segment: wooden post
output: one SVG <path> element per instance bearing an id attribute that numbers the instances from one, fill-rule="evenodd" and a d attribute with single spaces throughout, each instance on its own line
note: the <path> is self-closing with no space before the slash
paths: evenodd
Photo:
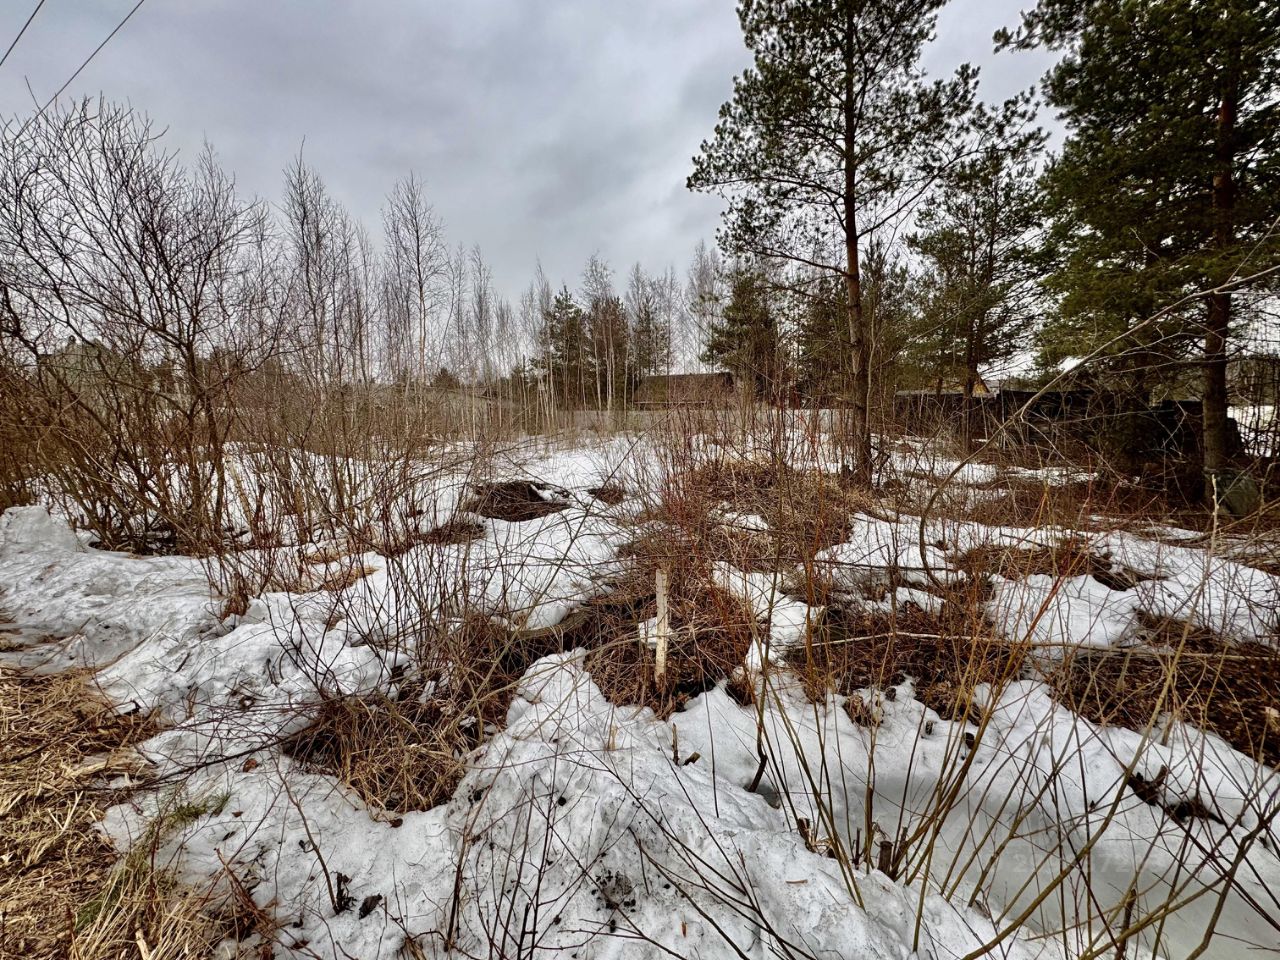
<path id="1" fill-rule="evenodd" d="M 668 608 L 668 574 L 664 568 L 659 568 L 655 575 L 655 589 L 657 609 L 655 635 L 655 683 L 661 683 L 665 674 L 670 628 Z"/>

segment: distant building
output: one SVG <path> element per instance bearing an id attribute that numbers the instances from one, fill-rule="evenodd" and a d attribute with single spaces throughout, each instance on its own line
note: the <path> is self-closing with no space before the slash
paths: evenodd
<path id="1" fill-rule="evenodd" d="M 736 387 L 733 374 L 725 372 L 710 373 L 689 373 L 645 376 L 641 380 L 633 396 L 633 404 L 639 407 L 691 406 L 709 406 L 727 403 L 735 399 Z"/>

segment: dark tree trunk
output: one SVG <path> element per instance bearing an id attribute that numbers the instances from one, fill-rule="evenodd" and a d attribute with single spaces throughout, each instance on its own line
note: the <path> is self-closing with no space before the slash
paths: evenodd
<path id="1" fill-rule="evenodd" d="M 1203 373 L 1203 448 L 1206 483 L 1206 499 L 1212 502 L 1215 496 L 1215 480 L 1228 464 L 1229 449 L 1228 443 L 1227 342 L 1231 313 L 1231 294 L 1219 290 L 1209 296 L 1204 342 Z M 1234 138 L 1238 96 L 1234 79 L 1228 78 L 1218 111 L 1212 200 L 1214 217 L 1213 246 L 1217 258 L 1211 275 L 1216 286 L 1224 283 L 1228 275 L 1226 259 L 1234 239 L 1233 230 L 1235 194 L 1234 173 Z"/>
<path id="2" fill-rule="evenodd" d="M 853 420 L 852 427 L 852 480 L 860 487 L 870 488 L 872 481 L 869 407 L 870 384 L 869 369 L 869 344 L 866 334 L 865 313 L 862 297 L 859 256 L 856 231 L 848 229 L 846 233 L 846 279 L 849 302 L 849 319 L 851 351 L 850 362 L 850 385 Z M 852 224 L 852 212 L 849 217 Z"/>
<path id="3" fill-rule="evenodd" d="M 975 447 L 973 423 L 975 412 L 973 400 L 978 379 L 977 346 L 976 342 L 977 332 L 971 327 L 966 337 L 965 358 L 965 374 L 963 386 L 963 407 L 961 428 L 963 448 L 966 454 L 974 452 Z"/>
<path id="4" fill-rule="evenodd" d="M 853 87 L 853 75 L 855 60 L 855 27 L 851 5 L 846 24 L 845 51 L 844 130 L 843 184 L 844 229 L 850 346 L 850 384 L 852 415 L 852 481 L 860 488 L 870 488 L 872 484 L 872 461 L 869 410 L 870 386 L 870 347 L 862 291 L 857 213 L 855 145 L 853 139 L 857 123 L 857 108 Z"/>

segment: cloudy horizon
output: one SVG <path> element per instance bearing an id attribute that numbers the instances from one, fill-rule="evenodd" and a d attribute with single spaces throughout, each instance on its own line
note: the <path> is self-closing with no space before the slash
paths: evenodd
<path id="1" fill-rule="evenodd" d="M 515 0 L 475 0 L 462 11 L 384 0 L 357 5 L 333 0 L 252 3 L 245 0 L 148 0 L 64 93 L 129 102 L 166 131 L 164 145 L 188 159 L 208 141 L 245 192 L 276 202 L 281 193 L 283 169 L 300 154 L 325 180 L 332 194 L 378 238 L 382 201 L 396 180 L 412 172 L 421 177 L 452 244 L 480 245 L 502 294 L 515 299 L 540 260 L 553 283 L 576 282 L 588 257 L 598 253 L 622 276 L 635 261 L 652 271 L 685 266 L 698 240 L 713 241 L 721 204 L 713 197 L 689 193 L 684 186 L 692 158 L 747 61 L 732 0 L 656 0 L 643 4 L 598 0 L 554 0 L 536 5 Z M 123 18 L 136 0 L 47 1 L 0 71 L 0 108 L 6 117 L 29 115 L 58 88 Z M 989 54 L 993 30 L 1018 22 L 1019 0 L 983 3 L 955 0 L 943 13 L 925 65 L 933 76 L 950 71 L 965 58 L 982 66 L 984 99 L 1000 99 L 1034 84 L 1049 62 L 1045 54 Z M 6 47 L 36 4 L 31 0 L 0 12 L 0 39 Z"/>

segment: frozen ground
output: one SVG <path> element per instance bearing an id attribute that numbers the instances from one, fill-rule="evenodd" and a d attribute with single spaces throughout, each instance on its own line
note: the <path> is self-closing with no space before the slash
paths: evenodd
<path id="1" fill-rule="evenodd" d="M 415 622 L 482 614 L 521 631 L 545 629 L 603 590 L 622 568 L 638 512 L 633 501 L 610 507 L 587 492 L 608 481 L 633 489 L 660 482 L 661 457 L 624 438 L 592 450 L 552 446 L 494 462 L 485 476 L 542 480 L 565 508 L 527 521 L 457 516 L 470 474 L 434 476 L 415 490 L 415 513 L 427 527 L 462 518 L 479 525 L 475 539 L 303 561 L 297 547 L 246 551 L 245 565 L 275 572 L 237 613 L 209 587 L 207 562 L 100 552 L 41 507 L 15 508 L 0 518 L 0 606 L 24 645 L 2 656 L 32 670 L 98 665 L 97 683 L 121 708 L 158 712 L 168 729 L 143 745 L 158 784 L 111 810 L 103 827 L 122 850 L 155 837 L 154 825 L 179 801 L 203 812 L 164 837 L 157 856 L 198 885 L 232 874 L 281 924 L 277 955 L 343 957 L 447 956 L 682 957 L 966 957 L 988 948 L 999 957 L 1121 956 L 1205 957 L 1280 956 L 1280 776 L 1203 731 L 1171 721 L 1148 731 L 1095 726 L 1064 709 L 1033 679 L 975 692 L 974 722 L 943 719 L 921 703 L 910 683 L 858 693 L 877 722 L 856 725 L 842 695 L 812 704 L 781 661 L 819 612 L 788 591 L 794 571 L 746 572 L 722 560 L 712 571 L 719 586 L 749 603 L 761 628 L 744 668 L 758 702 L 744 705 L 721 683 L 667 718 L 604 698 L 576 650 L 531 662 L 501 727 L 466 757 L 467 774 L 444 806 L 392 816 L 368 807 L 332 777 L 299 767 L 276 746 L 327 696 L 396 691 L 422 659 Z M 975 548 L 1030 549 L 1072 538 L 1077 550 L 1098 558 L 1093 574 L 994 578 L 986 614 L 1004 638 L 1055 648 L 1138 643 L 1141 615 L 1173 616 L 1241 642 L 1275 637 L 1280 581 L 1211 544 L 1187 545 L 1172 530 L 1153 534 L 1016 528 L 858 513 L 847 539 L 815 558 L 843 603 L 929 606 L 965 575 L 962 556 Z M 923 482 L 949 474 L 955 461 L 907 447 L 896 469 Z M 726 504 L 719 521 L 759 533 L 767 524 Z M 976 487 L 993 481 L 982 465 L 958 478 Z"/>

